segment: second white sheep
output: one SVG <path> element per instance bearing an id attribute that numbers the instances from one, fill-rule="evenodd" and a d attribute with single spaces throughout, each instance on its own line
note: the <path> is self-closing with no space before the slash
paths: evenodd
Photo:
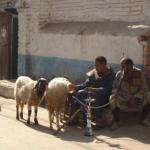
<path id="1" fill-rule="evenodd" d="M 60 126 L 59 125 L 61 113 L 65 113 L 64 112 L 65 107 L 69 92 L 73 91 L 74 89 L 74 85 L 67 79 L 62 77 L 58 77 L 53 79 L 49 82 L 48 87 L 46 93 L 46 94 L 45 98 L 47 102 L 47 108 L 49 112 L 50 129 L 53 129 L 52 122 L 53 124 L 54 115 L 56 116 L 56 120 L 57 130 Z"/>

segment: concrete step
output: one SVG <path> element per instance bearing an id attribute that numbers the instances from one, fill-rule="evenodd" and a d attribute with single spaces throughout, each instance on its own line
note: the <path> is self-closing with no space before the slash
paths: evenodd
<path id="1" fill-rule="evenodd" d="M 0 80 L 0 96 L 2 96 L 8 98 L 14 99 L 14 90 L 15 80 Z"/>

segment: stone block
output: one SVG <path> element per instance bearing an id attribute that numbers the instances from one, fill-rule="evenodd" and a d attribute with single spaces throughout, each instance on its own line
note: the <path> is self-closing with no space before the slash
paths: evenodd
<path id="1" fill-rule="evenodd" d="M 1 80 L 0 81 L 0 96 L 2 96 L 8 98 L 14 99 L 14 89 L 15 81 Z"/>

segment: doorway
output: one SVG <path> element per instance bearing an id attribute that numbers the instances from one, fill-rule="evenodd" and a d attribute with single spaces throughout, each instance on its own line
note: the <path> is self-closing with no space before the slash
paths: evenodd
<path id="1" fill-rule="evenodd" d="M 18 16 L 16 12 L 16 11 L 13 10 L 13 11 L 9 9 L 9 10 L 4 11 L 0 11 L 0 79 L 13 79 L 17 78 L 17 68 L 18 50 Z"/>

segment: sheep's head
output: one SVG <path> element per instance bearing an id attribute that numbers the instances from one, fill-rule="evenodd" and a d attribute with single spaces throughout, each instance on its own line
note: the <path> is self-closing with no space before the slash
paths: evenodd
<path id="1" fill-rule="evenodd" d="M 42 78 L 40 78 L 37 82 L 34 88 L 36 89 L 38 97 L 42 97 L 43 96 L 46 89 L 48 85 L 48 83 L 46 79 Z"/>

